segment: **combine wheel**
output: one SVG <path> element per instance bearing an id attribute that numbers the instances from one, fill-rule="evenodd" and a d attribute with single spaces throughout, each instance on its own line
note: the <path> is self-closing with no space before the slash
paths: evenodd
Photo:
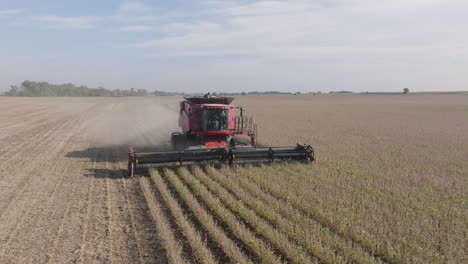
<path id="1" fill-rule="evenodd" d="M 188 140 L 186 135 L 181 133 L 175 132 L 171 134 L 171 144 L 174 150 L 179 151 L 185 150 L 188 146 Z"/>
<path id="2" fill-rule="evenodd" d="M 256 141 L 255 136 L 251 136 L 251 143 L 252 147 L 256 148 Z"/>
<path id="3" fill-rule="evenodd" d="M 133 177 L 134 173 L 135 165 L 135 153 L 133 149 L 134 148 L 129 147 L 128 150 L 128 176 Z"/>
<path id="4" fill-rule="evenodd" d="M 134 173 L 134 163 L 129 161 L 128 164 L 128 176 L 133 177 Z"/>
<path id="5" fill-rule="evenodd" d="M 229 141 L 229 147 L 231 148 L 235 148 L 236 146 L 234 138 L 231 138 Z"/>
<path id="6" fill-rule="evenodd" d="M 306 162 L 310 163 L 314 161 L 315 161 L 315 152 L 313 148 L 309 145 L 307 146 L 306 147 L 307 153 L 306 158 Z"/>

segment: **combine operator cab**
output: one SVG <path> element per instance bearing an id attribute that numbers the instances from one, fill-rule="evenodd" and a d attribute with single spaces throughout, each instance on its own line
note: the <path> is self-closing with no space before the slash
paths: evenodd
<path id="1" fill-rule="evenodd" d="M 232 105 L 233 98 L 225 97 L 190 97 L 180 103 L 179 125 L 183 132 L 173 132 L 171 140 L 174 150 L 178 150 L 208 148 L 220 148 L 235 147 L 238 143 L 234 136 L 243 135 L 250 137 L 250 146 L 256 147 L 256 127 L 253 123 L 251 117 L 245 117 L 243 108 Z M 240 116 L 235 116 L 237 112 Z"/>
<path id="2" fill-rule="evenodd" d="M 175 132 L 171 134 L 171 145 L 175 151 L 137 153 L 130 147 L 128 165 L 129 175 L 133 175 L 135 167 L 139 164 L 149 164 L 173 162 L 184 162 L 217 161 L 232 163 L 236 160 L 266 160 L 270 161 L 287 159 L 311 162 L 315 160 L 313 147 L 306 145 L 300 145 L 289 147 L 257 147 L 256 143 L 257 133 L 257 127 L 252 118 L 244 116 L 244 109 L 231 104 L 234 98 L 226 97 L 213 97 L 206 96 L 185 98 L 180 104 L 179 123 L 182 132 Z M 246 143 L 240 139 L 241 134 L 251 139 Z"/>
<path id="3" fill-rule="evenodd" d="M 202 116 L 201 125 L 202 131 L 228 131 L 228 108 L 226 107 L 224 108 L 219 108 L 211 109 L 207 108 L 203 109 Z"/>

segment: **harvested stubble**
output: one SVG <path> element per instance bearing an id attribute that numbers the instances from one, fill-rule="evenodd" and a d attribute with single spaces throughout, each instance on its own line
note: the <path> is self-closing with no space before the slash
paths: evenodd
<path id="1" fill-rule="evenodd" d="M 164 127 L 172 131 L 172 121 L 149 119 L 136 113 L 152 112 L 165 113 L 170 112 L 158 98 L 18 98 L 0 96 L 0 263 L 166 263 L 170 252 L 162 250 L 163 241 L 153 218 L 137 178 L 129 179 L 121 177 L 123 166 L 121 162 L 127 139 L 137 139 L 142 146 L 157 142 L 152 134 L 153 141 L 144 140 L 146 132 L 158 130 L 163 134 Z M 143 128 L 134 126 L 122 128 L 130 122 L 145 124 Z M 173 258 L 173 263 L 184 263 L 181 259 Z M 172 243 L 177 242 L 177 239 L 168 238 Z"/>

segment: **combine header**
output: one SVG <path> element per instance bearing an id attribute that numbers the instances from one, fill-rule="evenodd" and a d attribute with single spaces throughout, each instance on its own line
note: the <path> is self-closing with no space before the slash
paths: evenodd
<path id="1" fill-rule="evenodd" d="M 218 161 L 231 164 L 236 160 L 265 160 L 270 161 L 287 159 L 310 162 L 314 161 L 314 150 L 310 145 L 299 145 L 288 147 L 257 147 L 256 143 L 257 133 L 257 127 L 253 122 L 253 118 L 244 116 L 244 109 L 231 104 L 234 98 L 226 97 L 211 97 L 207 95 L 203 97 L 189 97 L 180 103 L 179 124 L 183 132 L 174 132 L 171 136 L 171 144 L 174 150 L 162 152 L 136 152 L 130 147 L 128 151 L 128 174 L 132 176 L 137 165 L 146 164 L 154 164 L 176 162 L 182 163 L 187 162 Z M 243 143 L 237 139 L 241 134 L 251 139 L 249 144 Z M 235 116 L 237 111 L 240 116 Z"/>

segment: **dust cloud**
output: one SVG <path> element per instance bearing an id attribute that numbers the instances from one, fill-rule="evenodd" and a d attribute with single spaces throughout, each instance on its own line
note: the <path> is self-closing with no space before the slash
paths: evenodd
<path id="1" fill-rule="evenodd" d="M 160 150 L 169 148 L 170 138 L 170 134 L 175 131 L 179 131 L 178 124 L 178 114 L 177 110 L 179 99 L 175 97 L 167 98 L 152 98 L 124 98 L 112 99 L 98 106 L 100 109 L 94 113 L 98 113 L 85 123 L 86 127 L 86 133 L 93 137 L 94 147 L 121 147 L 125 148 L 131 146 L 135 148 Z"/>

